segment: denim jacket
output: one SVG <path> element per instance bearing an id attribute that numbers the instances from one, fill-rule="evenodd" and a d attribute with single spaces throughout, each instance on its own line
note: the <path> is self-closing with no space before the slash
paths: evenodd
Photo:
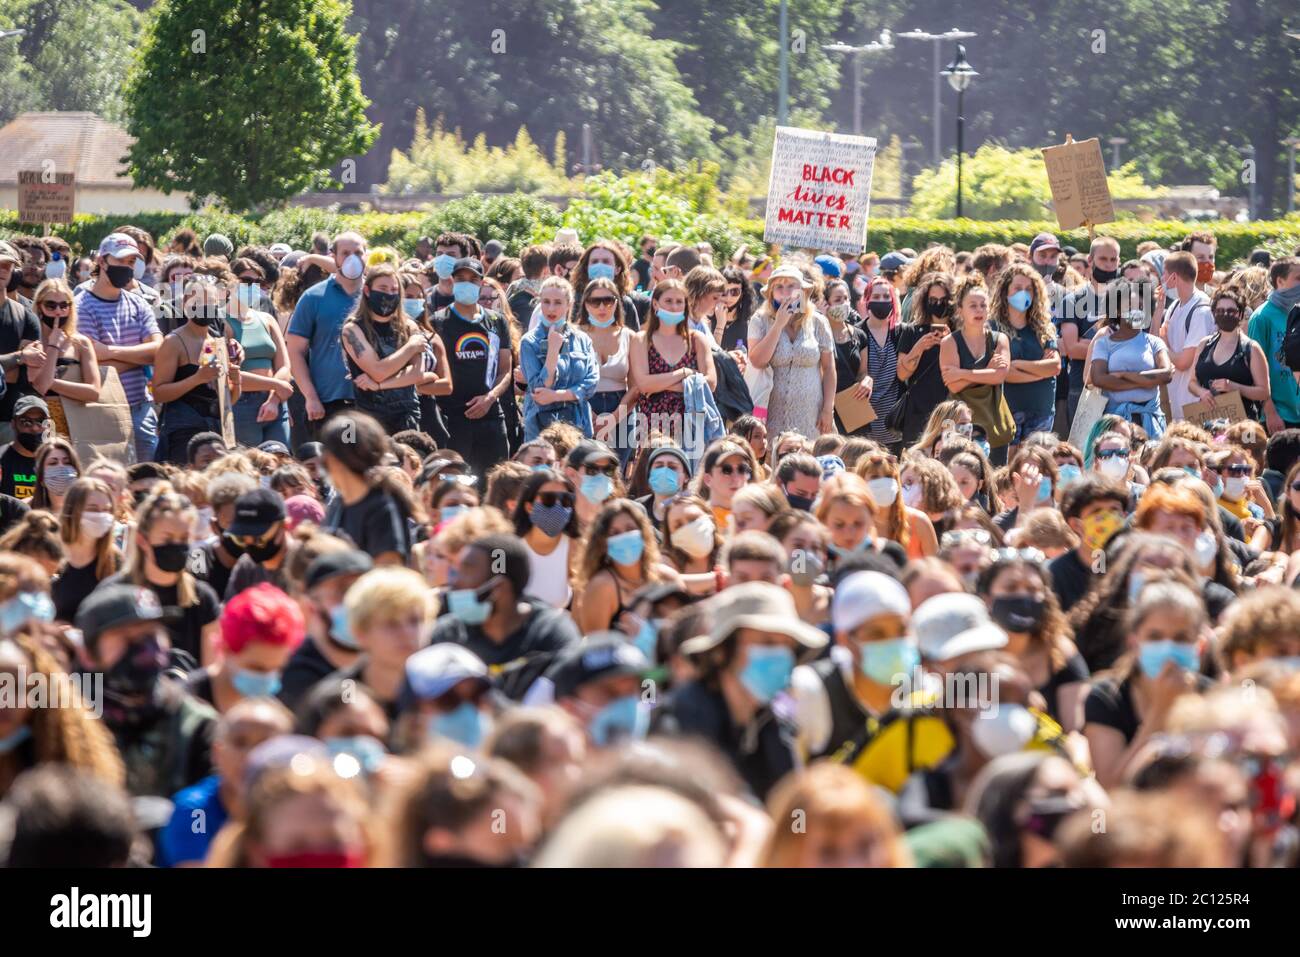
<path id="1" fill-rule="evenodd" d="M 1166 422 L 1158 396 L 1146 402 L 1109 402 L 1105 412 L 1121 416 L 1127 421 L 1133 421 L 1134 416 L 1141 416 L 1140 424 L 1151 441 L 1158 441 L 1164 434 Z"/>
<path id="2" fill-rule="evenodd" d="M 725 428 L 712 392 L 704 375 L 700 373 L 694 373 L 683 382 L 683 395 L 685 418 L 683 447 L 692 462 L 692 473 L 697 468 L 707 445 L 725 435 Z"/>
<path id="3" fill-rule="evenodd" d="M 541 323 L 520 340 L 520 357 L 527 387 L 524 402 L 525 441 L 535 439 L 546 426 L 555 421 L 567 422 L 582 430 L 585 437 L 593 437 L 593 421 L 588 401 L 595 391 L 599 378 L 599 360 L 593 343 L 587 335 L 565 323 L 566 341 L 558 356 L 555 379 L 551 388 L 557 391 L 573 391 L 578 401 L 540 405 L 533 400 L 534 389 L 545 387 L 547 375 L 546 365 L 548 329 Z"/>

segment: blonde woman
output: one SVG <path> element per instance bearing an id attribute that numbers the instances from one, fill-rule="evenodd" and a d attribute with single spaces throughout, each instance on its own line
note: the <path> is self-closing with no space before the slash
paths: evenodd
<path id="1" fill-rule="evenodd" d="M 835 432 L 833 417 L 836 386 L 834 341 L 828 320 L 813 309 L 810 284 L 805 281 L 800 270 L 792 266 L 784 266 L 774 271 L 763 293 L 763 304 L 750 320 L 748 362 L 758 369 L 772 369 L 773 385 L 768 407 L 767 422 L 770 433 L 793 429 L 810 438 Z"/>
<path id="2" fill-rule="evenodd" d="M 349 630 L 363 654 L 354 664 L 335 673 L 333 679 L 352 679 L 365 685 L 393 718 L 396 713 L 398 698 L 404 680 L 406 659 L 427 643 L 433 619 L 431 596 L 423 577 L 413 570 L 399 567 L 380 567 L 365 574 L 348 589 L 344 600 Z"/>
<path id="3" fill-rule="evenodd" d="M 29 382 L 34 390 L 45 398 L 55 430 L 62 436 L 70 435 L 62 398 L 91 404 L 99 399 L 100 377 L 98 363 L 89 339 L 77 332 L 76 305 L 71 289 L 66 281 L 60 278 L 44 280 L 36 289 L 32 307 L 40 320 L 42 352 L 39 357 L 28 365 Z"/>
<path id="4" fill-rule="evenodd" d="M 973 418 L 970 408 L 961 399 L 948 399 L 936 405 L 931 413 L 923 431 L 913 450 L 927 456 L 937 457 L 942 449 L 943 441 L 953 435 L 969 440 L 973 437 Z"/>

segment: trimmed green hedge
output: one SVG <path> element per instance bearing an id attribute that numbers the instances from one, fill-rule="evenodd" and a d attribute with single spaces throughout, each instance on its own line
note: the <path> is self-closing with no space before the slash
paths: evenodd
<path id="1" fill-rule="evenodd" d="M 291 207 L 253 218 L 208 210 L 196 213 L 142 213 L 119 217 L 79 215 L 73 224 L 57 228 L 56 233 L 81 251 L 93 250 L 111 229 L 129 222 L 149 231 L 161 245 L 180 227 L 191 227 L 201 238 L 213 232 L 223 232 L 238 246 L 249 242 L 266 245 L 279 241 L 304 249 L 315 231 L 333 234 L 350 228 L 366 236 L 372 245 L 394 245 L 403 251 L 412 251 L 417 237 L 449 230 L 469 232 L 483 239 L 498 238 L 515 256 L 534 234 L 548 234 L 561 225 L 564 216 L 554 206 L 536 197 L 518 194 L 469 196 L 425 212 L 342 214 L 328 210 Z M 949 220 L 881 218 L 870 221 L 866 249 L 880 253 L 908 246 L 919 251 L 935 241 L 962 251 L 987 243 L 1029 242 L 1039 231 L 1054 232 L 1063 243 L 1088 250 L 1087 230 L 1061 231 L 1052 222 Z M 1195 230 L 1209 230 L 1218 237 L 1220 265 L 1247 258 L 1254 248 L 1270 244 L 1284 248 L 1300 246 L 1300 215 L 1283 220 L 1242 223 L 1223 221 L 1199 222 L 1126 220 L 1098 227 L 1097 233 L 1120 239 L 1124 259 L 1134 256 L 1137 243 L 1149 239 L 1168 246 Z M 737 240 L 750 242 L 751 249 L 762 248 L 762 220 L 701 217 L 697 224 L 721 258 L 729 255 Z M 21 232 L 40 234 L 40 226 L 18 224 L 16 211 L 0 211 L 0 234 Z"/>

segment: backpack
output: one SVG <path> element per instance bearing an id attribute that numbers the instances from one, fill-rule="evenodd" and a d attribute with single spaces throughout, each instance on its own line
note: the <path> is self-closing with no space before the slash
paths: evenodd
<path id="1" fill-rule="evenodd" d="M 1300 305 L 1292 307 L 1287 316 L 1284 337 L 1282 343 L 1282 358 L 1285 365 L 1293 371 L 1300 371 Z"/>

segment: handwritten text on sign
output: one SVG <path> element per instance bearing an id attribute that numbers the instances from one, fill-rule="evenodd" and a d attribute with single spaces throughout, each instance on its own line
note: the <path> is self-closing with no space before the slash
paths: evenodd
<path id="1" fill-rule="evenodd" d="M 75 208 L 75 177 L 73 173 L 57 173 L 36 170 L 18 172 L 19 221 L 25 223 L 72 223 Z"/>
<path id="2" fill-rule="evenodd" d="M 1114 221 L 1115 217 L 1099 140 L 1094 138 L 1084 141 L 1070 141 L 1062 145 L 1042 149 L 1053 199 L 1053 204 L 1060 226 L 1065 229 L 1072 229 L 1086 224 L 1097 225 Z"/>
<path id="3" fill-rule="evenodd" d="M 779 126 L 776 131 L 766 214 L 764 240 L 789 246 L 852 252 L 860 252 L 866 236 L 876 139 L 850 136 Z"/>

